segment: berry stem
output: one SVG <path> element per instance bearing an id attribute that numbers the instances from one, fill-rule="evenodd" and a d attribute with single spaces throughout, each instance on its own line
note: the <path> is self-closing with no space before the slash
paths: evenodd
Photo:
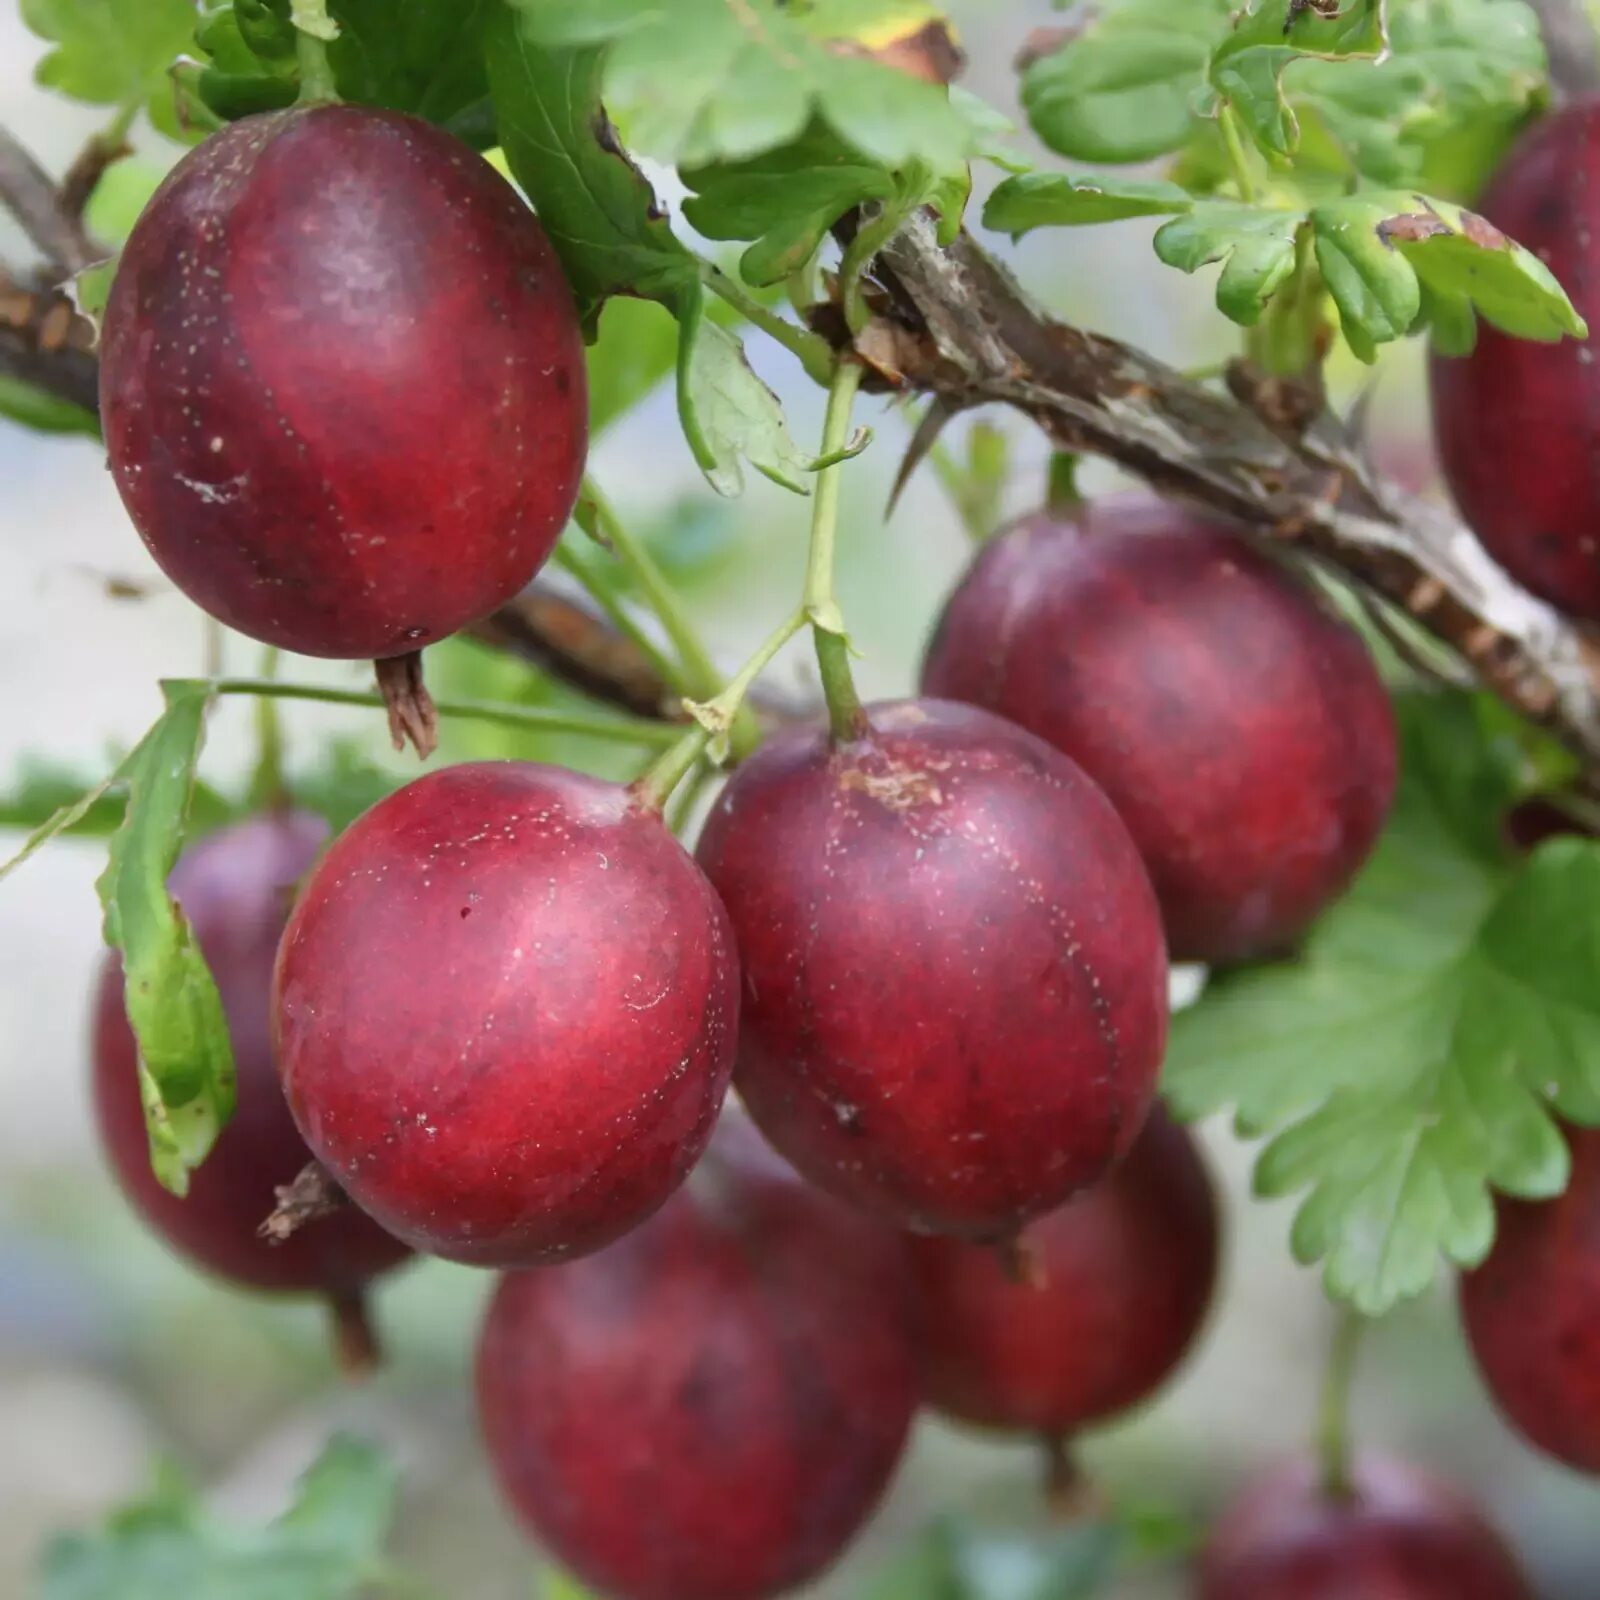
<path id="1" fill-rule="evenodd" d="M 744 666 L 713 700 L 691 706 L 697 725 L 687 732 L 635 781 L 633 789 L 640 802 L 660 812 L 680 782 L 708 750 L 714 738 L 729 736 L 749 689 L 782 648 L 803 629 L 808 619 L 804 607 L 796 609 L 773 631 Z"/>
<path id="2" fill-rule="evenodd" d="M 833 738 L 842 742 L 859 736 L 865 717 L 850 667 L 849 646 L 834 593 L 836 540 L 840 486 L 838 458 L 846 446 L 854 399 L 861 383 L 862 367 L 852 359 L 842 358 L 837 364 L 830 387 L 819 458 L 831 462 L 816 474 L 810 548 L 803 608 L 811 625 Z"/>
<path id="3" fill-rule="evenodd" d="M 328 14 L 327 0 L 293 0 L 291 20 L 296 30 L 296 45 L 301 84 L 299 100 L 302 104 L 337 102 L 339 97 L 326 45 L 338 37 L 338 26 Z"/>
<path id="4" fill-rule="evenodd" d="M 382 1350 L 362 1290 L 331 1294 L 329 1299 L 336 1364 L 343 1376 L 352 1381 L 361 1381 L 370 1377 L 382 1362 Z"/>
<path id="5" fill-rule="evenodd" d="M 682 730 L 673 724 L 621 717 L 476 701 L 437 701 L 436 708 L 441 716 L 489 722 L 546 732 L 573 734 L 637 745 L 664 746 L 678 741 Z M 365 707 L 384 707 L 383 697 L 377 693 L 344 690 L 318 685 L 284 683 L 262 679 L 216 678 L 207 685 L 213 694 L 250 696 Z"/>
<path id="6" fill-rule="evenodd" d="M 819 384 L 825 386 L 830 382 L 834 366 L 833 352 L 827 341 L 818 335 L 801 328 L 764 306 L 713 263 L 703 262 L 701 266 L 702 280 L 707 288 L 739 312 L 752 324 L 782 344 L 797 357 L 808 374 Z"/>
<path id="7" fill-rule="evenodd" d="M 1350 1404 L 1355 1365 L 1362 1337 L 1366 1329 L 1366 1319 L 1353 1310 L 1345 1309 L 1335 1331 L 1324 1379 L 1318 1414 L 1317 1444 L 1324 1494 L 1333 1499 L 1346 1499 L 1351 1491 Z"/>

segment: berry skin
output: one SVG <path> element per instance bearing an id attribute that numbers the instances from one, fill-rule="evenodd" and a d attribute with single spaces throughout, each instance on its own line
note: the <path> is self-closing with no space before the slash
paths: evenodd
<path id="1" fill-rule="evenodd" d="M 806 1582 L 830 1564 L 873 1511 L 902 1453 L 916 1401 L 903 1262 L 896 1237 L 803 1184 L 730 1117 L 700 1168 L 657 1216 L 623 1240 L 580 1263 L 505 1276 L 491 1306 L 479 1346 L 477 1378 L 480 1413 L 495 1476 L 532 1531 L 587 1583 L 620 1600 L 761 1600 Z"/>
<path id="2" fill-rule="evenodd" d="M 1311 1462 L 1290 1463 L 1272 1471 L 1246 1492 L 1215 1528 L 1202 1556 L 1199 1600 L 1534 1600 L 1511 1552 L 1475 1508 L 1457 1492 L 1406 1466 L 1368 1459 L 1357 1466 L 1350 1496 L 1337 1498 L 1325 1494 Z"/>
<path id="3" fill-rule="evenodd" d="M 1173 960 L 1233 963 L 1281 954 L 1349 883 L 1371 852 L 1392 801 L 1398 765 L 1392 709 L 1364 645 L 1301 586 L 1240 538 L 1171 504 L 1114 498 L 1079 510 L 1065 520 L 1042 514 L 1024 521 L 986 548 L 948 603 L 924 664 L 924 691 L 984 706 L 1027 727 L 1076 761 L 1110 797 L 1139 847 L 1159 897 Z"/>
<path id="4" fill-rule="evenodd" d="M 772 739 L 735 773 L 707 821 L 698 856 L 734 922 L 746 985 L 736 1082 L 759 1128 L 811 1181 L 901 1227 L 997 1241 L 1100 1177 L 1133 1143 L 1148 1111 L 1167 1033 L 1166 964 L 1154 898 L 1132 842 L 1105 798 L 1072 763 L 1021 729 L 976 708 L 925 700 L 876 705 L 861 738 L 836 746 L 824 730 L 796 729 Z"/>
<path id="5" fill-rule="evenodd" d="M 1496 1243 L 1484 1264 L 1461 1280 L 1460 1301 L 1468 1341 L 1487 1385 L 1504 1415 L 1532 1443 L 1575 1469 L 1600 1475 L 1600 1130 L 1566 1129 L 1572 1156 L 1572 1176 L 1562 1196 L 1547 1202 L 1500 1200 Z"/>
<path id="6" fill-rule="evenodd" d="M 1592 466 L 1600 447 L 1600 372 L 1593 364 L 1593 344 L 1573 341 L 1545 344 L 1512 337 L 1480 323 L 1475 350 L 1463 359 L 1435 355 L 1431 368 L 1434 430 L 1441 465 L 1460 510 L 1492 556 L 1519 582 L 1566 613 L 1600 621 L 1600 488 Z M 1540 257 L 1564 286 L 1581 316 L 1600 319 L 1600 282 L 1594 241 L 1600 226 L 1600 101 L 1575 103 L 1540 120 L 1511 153 L 1484 197 L 1487 219 Z"/>
<path id="7" fill-rule="evenodd" d="M 509 762 L 453 766 L 420 778 L 373 808 L 334 843 L 307 885 L 280 946 L 275 996 L 280 1068 L 293 1115 L 313 1152 L 359 1205 L 415 1248 L 470 1264 L 516 1267 L 591 1252 L 642 1221 L 677 1187 L 708 1141 L 731 1071 L 738 1003 L 737 967 L 726 917 L 708 883 L 657 815 L 619 786 L 551 766 Z"/>
<path id="8" fill-rule="evenodd" d="M 145 210 L 122 256 L 102 335 L 101 402 L 112 472 L 130 513 L 156 562 L 191 599 L 231 628 L 305 655 L 352 658 L 406 655 L 485 615 L 525 586 L 548 556 L 574 502 L 588 442 L 582 342 L 570 292 L 542 229 L 508 183 L 466 146 L 416 118 L 367 108 L 319 105 L 245 118 L 216 134 L 181 161 Z"/>
<path id="9" fill-rule="evenodd" d="M 260 816 L 211 835 L 188 849 L 171 875 L 171 889 L 189 919 L 219 988 L 231 1032 L 237 1077 L 237 1109 L 207 1159 L 192 1175 L 189 1194 L 182 1200 L 161 1186 L 151 1170 L 139 1085 L 137 1045 L 124 1011 L 121 963 L 114 955 L 105 962 L 96 991 L 93 1025 L 93 1099 L 103 1146 L 123 1192 L 153 1230 L 178 1251 L 211 1272 L 249 1288 L 285 1292 L 325 1292 L 338 1301 L 352 1301 L 366 1281 L 408 1257 L 407 1248 L 353 1208 L 313 1222 L 279 1246 L 260 1240 L 256 1229 L 274 1207 L 274 1187 L 288 1183 L 313 1159 L 297 1132 L 279 1086 L 270 1043 L 269 1004 L 274 956 L 297 883 L 311 868 L 327 834 L 321 818 L 295 812 Z"/>
<path id="10" fill-rule="evenodd" d="M 917 1289 L 917 1319 L 924 1397 L 936 1408 L 960 1420 L 986 1427 L 1063 1437 L 1137 1406 L 1165 1382 L 1193 1344 L 1211 1302 L 1218 1269 L 1218 1208 L 1210 1178 L 1191 1137 L 1157 1107 L 1126 1159 L 1096 1186 L 1029 1225 L 1019 1240 L 1025 1279 L 1009 1269 L 994 1250 L 941 1237 L 908 1240 Z"/>

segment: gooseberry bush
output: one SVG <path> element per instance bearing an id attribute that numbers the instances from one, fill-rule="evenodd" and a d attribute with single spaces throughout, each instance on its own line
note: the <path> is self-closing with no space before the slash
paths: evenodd
<path id="1" fill-rule="evenodd" d="M 132 527 L 165 577 L 263 665 L 164 682 L 158 720 L 98 782 L 37 765 L 4 795 L 0 821 L 28 834 L 6 873 L 59 834 L 104 834 L 105 969 L 87 981 L 95 1104 L 108 1167 L 151 1229 L 199 1267 L 248 1289 L 326 1299 L 347 1367 L 381 1358 L 366 1290 L 419 1253 L 498 1272 L 475 1358 L 484 1453 L 511 1509 L 577 1583 L 618 1600 L 765 1600 L 824 1574 L 873 1516 L 922 1407 L 1040 1448 L 1038 1537 L 943 1520 L 867 1588 L 892 1596 L 1093 1595 L 1142 1562 L 1204 1600 L 1517 1600 L 1533 1590 L 1490 1519 L 1422 1468 L 1359 1450 L 1344 1420 L 1363 1325 L 1456 1276 L 1466 1337 L 1510 1428 L 1580 1472 L 1600 1472 L 1600 655 L 1584 630 L 1600 616 L 1599 380 L 1584 318 L 1600 301 L 1600 99 L 1553 95 L 1540 13 L 1520 0 L 1098 0 L 1017 41 L 1017 93 L 992 106 L 963 89 L 957 26 L 923 0 L 21 0 L 44 84 L 109 119 L 59 182 L 3 139 L 0 190 L 42 259 L 0 281 L 0 414 L 38 431 L 98 435 Z M 1222 1113 L 1258 1148 L 1255 1191 L 1297 1200 L 1289 1244 L 1336 1304 L 1320 1431 L 1303 1459 L 1265 1467 L 1210 1535 L 1088 1482 L 1076 1438 L 1154 1398 L 1192 1350 L 1219 1293 L 1227 1222 L 1195 1124 Z M 339 1438 L 269 1527 L 218 1525 L 183 1484 L 48 1552 L 46 1595 L 340 1595 L 407 1583 L 382 1556 L 395 1475 L 370 1447 Z M 805 582 L 742 666 L 702 635 L 665 542 L 632 531 L 587 469 L 589 442 L 665 384 L 709 497 L 736 498 L 752 472 L 810 503 Z M 897 699 L 862 700 L 835 578 L 842 475 L 911 417 L 900 481 L 930 462 L 978 546 Z M 1190 376 L 1043 314 L 977 240 L 1151 218 L 1159 261 L 1209 278 L 1234 355 Z M 1358 376 L 1412 338 L 1429 342 L 1438 461 L 1461 514 L 1385 483 L 1369 459 Z M 511 744 L 405 779 L 360 742 L 309 743 L 285 707 L 341 703 L 429 761 L 444 730 L 498 727 Z M 941 432 L 988 400 L 1043 428 L 1056 452 L 1048 483 L 1018 495 L 993 418 Z M 207 724 L 252 704 L 260 759 L 243 793 L 200 775 Z M 826 391 L 821 437 L 802 444 L 750 351 Z M 1142 483 L 1085 500 L 1073 456 L 1106 455 Z M 773 662 L 808 635 L 816 691 L 775 691 Z M 158 186 L 126 181 L 133 130 L 168 151 Z M 494 698 L 454 693 L 460 648 L 493 662 Z M 291 657 L 373 665 L 360 688 Z"/>

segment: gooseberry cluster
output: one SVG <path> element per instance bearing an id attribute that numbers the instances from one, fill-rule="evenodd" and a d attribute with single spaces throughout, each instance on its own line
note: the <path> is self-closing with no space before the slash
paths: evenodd
<path id="1" fill-rule="evenodd" d="M 888 1485 L 920 1402 L 974 1425 L 1061 1443 L 1144 1402 L 1167 1381 L 1199 1336 L 1220 1270 L 1217 1198 L 1192 1138 L 1153 1106 L 1167 1032 L 1168 959 L 1229 965 L 1287 954 L 1370 856 L 1394 796 L 1397 738 L 1387 696 L 1362 642 L 1295 573 L 1230 529 L 1150 500 L 1113 500 L 1030 516 L 988 545 L 950 600 L 927 654 L 920 695 L 771 736 L 726 783 L 692 856 L 664 823 L 659 784 L 619 785 L 529 762 L 451 766 L 404 786 L 331 843 L 299 812 L 269 812 L 193 846 L 171 881 L 218 979 L 239 1060 L 239 1113 L 182 1202 L 147 1172 L 136 1050 L 109 970 L 96 999 L 95 1092 L 110 1161 L 150 1225 L 204 1266 L 253 1288 L 327 1294 L 353 1331 L 362 1287 L 415 1251 L 503 1271 L 478 1347 L 478 1406 L 494 1471 L 528 1524 L 585 1580 L 624 1600 L 761 1600 L 809 1580 L 839 1555 Z M 485 615 L 534 576 L 571 511 L 585 455 L 585 376 L 574 304 L 538 222 L 487 164 L 435 128 L 394 112 L 316 106 L 244 119 L 182 161 L 145 213 L 125 253 L 104 323 L 103 410 L 115 479 L 154 558 L 210 614 L 256 638 L 307 654 L 354 659 L 405 655 Z M 1339 1486 L 1298 1465 L 1273 1477 L 1223 1522 L 1201 1564 L 1204 1600 L 1513 1600 L 1527 1593 L 1511 1559 L 1470 1508 L 1407 1470 L 1365 1461 Z M 1485 337 L 1471 364 L 1438 368 L 1442 442 L 1462 499 L 1497 555 L 1569 609 L 1600 616 L 1583 394 L 1594 381 L 1577 355 Z M 1600 1470 L 1600 1142 L 1574 1134 L 1575 1183 L 1555 1206 L 1507 1205 L 1494 1257 L 1463 1286 L 1465 1320 L 1491 1385 L 1529 1437 L 1587 1471 Z M 1551 458 L 1548 511 L 1482 481 L 1481 386 L 1527 394 L 1512 413 Z M 1518 234 L 1536 243 L 1543 191 L 1593 167 L 1594 112 L 1551 123 L 1507 190 Z M 256 1236 L 275 1189 L 313 1159 L 350 1204 L 274 1248 Z"/>

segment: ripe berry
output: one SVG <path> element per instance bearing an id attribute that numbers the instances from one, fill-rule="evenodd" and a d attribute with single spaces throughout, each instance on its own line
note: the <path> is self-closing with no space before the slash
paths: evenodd
<path id="1" fill-rule="evenodd" d="M 120 960 L 108 958 L 97 986 L 93 1038 L 93 1098 L 104 1148 L 126 1197 L 163 1239 L 204 1268 L 246 1287 L 274 1291 L 328 1294 L 341 1314 L 343 1332 L 351 1341 L 363 1339 L 358 1302 L 363 1285 L 410 1254 L 402 1244 L 353 1207 L 312 1223 L 277 1247 L 257 1237 L 257 1228 L 273 1208 L 275 1186 L 287 1184 L 312 1160 L 284 1102 L 270 1048 L 269 1009 L 273 960 L 297 882 L 310 870 L 327 833 L 321 820 L 301 812 L 257 817 L 204 839 L 185 852 L 170 880 L 216 979 L 231 1031 L 237 1075 L 237 1110 L 206 1160 L 192 1175 L 188 1197 L 180 1199 L 162 1186 L 152 1173 L 138 1078 L 138 1048 L 125 1014 Z"/>
<path id="2" fill-rule="evenodd" d="M 294 1118 L 315 1154 L 363 1209 L 416 1248 L 474 1265 L 524 1265 L 592 1251 L 645 1219 L 679 1184 L 707 1142 L 731 1070 L 738 1001 L 737 968 L 726 917 L 708 883 L 659 818 L 620 787 L 556 767 L 506 762 L 449 767 L 412 783 L 372 809 L 335 842 L 308 883 L 280 946 L 275 992 L 280 1068 Z"/>
<path id="3" fill-rule="evenodd" d="M 1493 1397 L 1514 1426 L 1539 1447 L 1578 1470 L 1600 1474 L 1600 1130 L 1568 1128 L 1573 1170 L 1568 1188 L 1557 1200 L 1535 1203 L 1505 1199 L 1499 1203 L 1497 1241 L 1484 1264 L 1461 1280 L 1461 1307 L 1468 1340 Z"/>
<path id="4" fill-rule="evenodd" d="M 1125 1411 L 1149 1396 L 1166 1380 L 1190 1348 L 1209 1308 L 1218 1269 L 1218 1209 L 1210 1179 L 1191 1137 L 1157 1108 L 1127 1158 L 1093 1188 L 1031 1224 L 1020 1237 L 1023 1276 L 1008 1270 L 995 1251 L 947 1238 L 909 1240 L 917 1287 L 918 1331 L 925 1399 L 944 1412 L 981 1426 L 1061 1437 Z"/>
<path id="5" fill-rule="evenodd" d="M 492 1302 L 478 1352 L 478 1398 L 491 1461 L 506 1494 L 537 1536 L 586 1582 L 621 1600 L 760 1600 L 806 1582 L 832 1563 L 873 1510 L 901 1454 L 916 1401 L 902 1256 L 894 1236 L 802 1184 L 730 1118 L 702 1165 L 657 1216 L 626 1238 L 580 1263 L 507 1275 Z"/>
<path id="6" fill-rule="evenodd" d="M 549 553 L 573 504 L 585 457 L 587 425 L 582 342 L 570 293 L 543 231 L 511 187 L 481 158 L 440 130 L 407 115 L 349 106 L 315 106 L 245 118 L 215 135 L 181 161 L 145 210 L 122 256 L 102 332 L 101 403 L 112 474 L 156 562 L 191 599 L 232 628 L 307 655 L 354 658 L 405 655 L 488 613 L 527 584 Z"/>
<path id="7" fill-rule="evenodd" d="M 1474 1507 L 1457 1492 L 1406 1466 L 1367 1460 L 1358 1465 L 1348 1496 L 1327 1495 L 1311 1462 L 1293 1463 L 1274 1470 L 1246 1492 L 1216 1527 L 1201 1558 L 1200 1600 L 1497 1600 L 1533 1600 L 1512 1553 Z"/>
<path id="8" fill-rule="evenodd" d="M 1392 798 L 1398 761 L 1391 707 L 1362 642 L 1276 564 L 1233 535 L 1170 504 L 1114 498 L 1060 519 L 1044 514 L 1026 520 L 985 549 L 950 601 L 929 650 L 922 681 L 927 692 L 982 705 L 1022 724 L 1077 761 L 1114 803 L 1143 855 L 1159 899 L 1173 959 L 1221 963 L 1279 954 L 1348 885 L 1378 838 Z"/>
<path id="9" fill-rule="evenodd" d="M 1021 729 L 975 708 L 928 700 L 877 705 L 859 739 L 836 745 L 824 730 L 796 729 L 772 740 L 734 774 L 707 822 L 698 855 L 734 921 L 746 985 L 736 1082 L 761 1131 L 813 1182 L 904 1227 L 998 1240 L 1100 1177 L 1133 1143 L 1150 1103 L 1167 1033 L 1166 967 L 1155 903 L 1134 846 L 1108 802 L 1072 763 Z"/>
<path id="10" fill-rule="evenodd" d="M 1600 491 L 1592 465 L 1600 444 L 1600 378 L 1591 344 L 1574 341 L 1546 344 L 1515 338 L 1480 324 L 1476 348 L 1465 359 L 1436 356 L 1432 364 L 1434 432 L 1444 473 L 1463 515 L 1494 558 L 1522 584 L 1565 612 L 1600 621 Z M 1543 119 L 1512 152 L 1483 199 L 1487 219 L 1540 257 L 1570 293 L 1577 311 L 1590 319 L 1600 316 L 1600 296 L 1596 293 L 1594 236 L 1600 228 L 1600 101 L 1575 103 Z"/>

